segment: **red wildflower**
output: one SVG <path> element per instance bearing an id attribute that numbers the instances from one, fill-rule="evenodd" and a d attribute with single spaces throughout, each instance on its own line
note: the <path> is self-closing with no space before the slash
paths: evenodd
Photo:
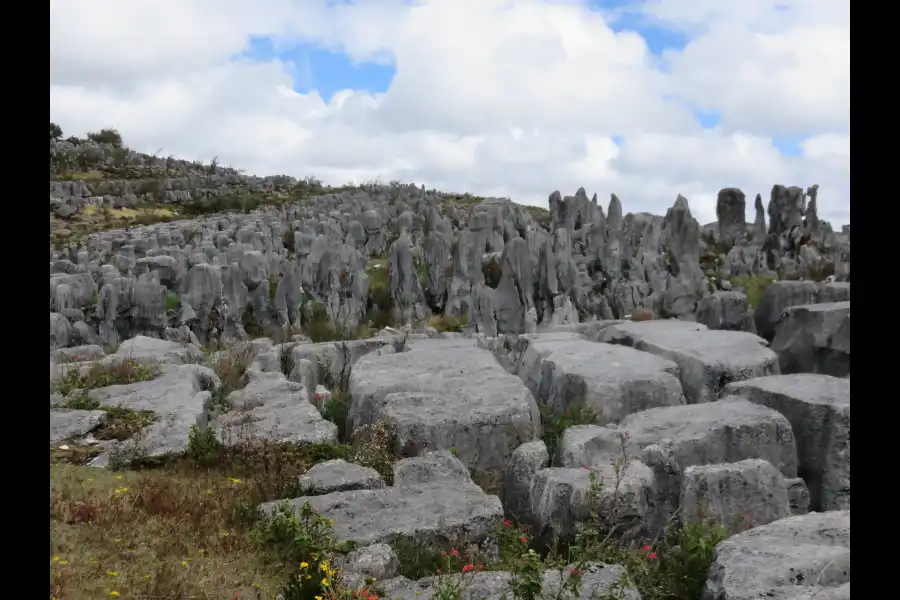
<path id="1" fill-rule="evenodd" d="M 574 568 L 571 568 L 570 571 L 570 575 L 574 575 L 576 571 Z"/>
<path id="2" fill-rule="evenodd" d="M 373 595 L 371 596 L 369 596 L 368 600 L 377 600 L 377 597 Z"/>
<path id="3" fill-rule="evenodd" d="M 642 548 L 643 551 L 648 551 L 650 550 L 650 546 L 645 544 Z"/>
<path id="4" fill-rule="evenodd" d="M 484 564 L 482 563 L 481 563 L 476 567 L 480 570 L 484 568 Z"/>
<path id="5" fill-rule="evenodd" d="M 457 549 L 453 548 L 452 548 L 451 552 L 451 556 L 457 556 L 458 554 L 458 553 Z"/>
<path id="6" fill-rule="evenodd" d="M 462 572 L 465 573 L 474 569 L 475 568 L 473 564 L 468 564 L 464 566 L 463 565 Z"/>
<path id="7" fill-rule="evenodd" d="M 509 520 L 504 520 L 503 522 L 503 526 L 508 527 L 510 527 L 511 524 Z"/>
<path id="8" fill-rule="evenodd" d="M 528 541 L 526 536 L 522 536 L 520 539 L 521 542 L 526 542 Z"/>
<path id="9" fill-rule="evenodd" d="M 435 570 L 435 573 L 439 573 L 441 572 L 441 568 L 440 570 L 439 568 Z"/>
<path id="10" fill-rule="evenodd" d="M 657 553 L 655 552 L 650 552 L 648 556 L 650 559 L 654 559 L 657 557 Z"/>
<path id="11" fill-rule="evenodd" d="M 447 554 L 446 551 L 442 551 L 441 554 L 442 556 L 446 557 Z"/>

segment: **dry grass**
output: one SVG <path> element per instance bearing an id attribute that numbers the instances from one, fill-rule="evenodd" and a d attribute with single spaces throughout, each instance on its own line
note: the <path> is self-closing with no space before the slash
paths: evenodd
<path id="1" fill-rule="evenodd" d="M 51 464 L 51 572 L 50 595 L 57 600 L 91 600 L 104 597 L 225 599 L 240 598 L 271 599 L 284 581 L 285 562 L 274 547 L 262 544 L 254 534 L 256 508 L 261 502 L 298 496 L 298 476 L 318 461 L 347 456 L 348 449 L 342 446 L 316 445 L 302 447 L 258 442 L 247 442 L 235 450 L 223 451 L 212 466 L 202 467 L 188 456 L 157 469 L 118 472 L 63 464 Z"/>
<path id="2" fill-rule="evenodd" d="M 644 321 L 653 320 L 654 317 L 653 310 L 649 308 L 645 308 L 637 308 L 632 312 L 630 316 L 630 320 L 637 322 Z"/>
<path id="3" fill-rule="evenodd" d="M 151 380 L 161 372 L 158 364 L 152 362 L 127 359 L 119 359 L 102 362 L 92 362 L 88 368 L 78 366 L 77 361 L 69 363 L 63 375 L 51 383 L 51 392 L 56 391 L 68 397 L 75 390 L 86 391 L 92 389 Z"/>
<path id="4" fill-rule="evenodd" d="M 282 580 L 277 564 L 265 564 L 266 555 L 256 544 L 248 529 L 234 526 L 229 520 L 236 508 L 253 496 L 251 486 L 241 481 L 232 481 L 218 473 L 127 472 L 116 474 L 110 471 L 64 465 L 50 466 L 51 490 L 51 598 L 83 600 L 114 596 L 148 598 L 210 598 L 256 597 L 254 584 L 262 590 L 275 590 Z"/>

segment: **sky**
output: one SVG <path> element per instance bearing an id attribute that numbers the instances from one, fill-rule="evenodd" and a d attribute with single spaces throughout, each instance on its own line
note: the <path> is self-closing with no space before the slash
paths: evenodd
<path id="1" fill-rule="evenodd" d="M 257 175 L 315 176 L 328 184 L 397 180 L 449 192 L 508 197 L 519 203 L 545 206 L 554 189 L 571 196 L 582 186 L 605 206 L 613 192 L 622 200 L 624 211 L 664 214 L 680 193 L 688 199 L 694 216 L 703 224 L 714 221 L 717 190 L 735 186 L 745 191 L 750 222 L 756 193 L 767 203 L 773 185 L 819 186 L 819 215 L 836 226 L 850 222 L 850 0 L 189 0 L 50 0 L 50 116 L 69 136 L 113 127 L 134 150 L 226 164 Z"/>

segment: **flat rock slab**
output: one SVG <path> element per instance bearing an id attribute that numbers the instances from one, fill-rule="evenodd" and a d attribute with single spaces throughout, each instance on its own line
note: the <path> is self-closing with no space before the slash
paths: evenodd
<path id="1" fill-rule="evenodd" d="M 556 411 L 561 412 L 576 404 L 582 404 L 600 412 L 603 421 L 616 423 L 629 414 L 652 408 L 686 404 L 678 376 L 679 370 L 675 363 L 658 356 L 623 346 L 592 342 L 579 337 L 567 337 L 556 334 L 532 334 L 527 337 L 527 347 L 519 361 L 518 373 L 539 402 L 553 407 Z"/>
<path id="2" fill-rule="evenodd" d="M 679 368 L 679 375 L 688 403 L 713 402 L 727 383 L 762 376 L 778 374 L 778 356 L 767 347 L 766 341 L 753 334 L 734 331 L 712 331 L 697 323 L 669 319 L 665 320 L 623 323 L 599 330 L 595 341 L 620 344 L 653 354 L 675 362 Z"/>
<path id="3" fill-rule="evenodd" d="M 536 439 L 540 432 L 540 413 L 531 393 L 519 378 L 504 371 L 490 352 L 477 346 L 472 339 L 417 340 L 407 352 L 379 355 L 369 354 L 361 358 L 353 368 L 349 388 L 351 399 L 348 420 L 354 428 L 383 419 L 391 422 L 397 431 L 399 445 L 414 455 L 433 450 L 455 448 L 466 465 L 480 471 L 503 469 L 515 448 L 522 444 Z"/>
<path id="4" fill-rule="evenodd" d="M 849 599 L 850 569 L 850 510 L 816 513 L 786 518 L 736 535 L 719 544 L 701 600 L 756 600 L 763 598 L 778 600 Z"/>
<path id="5" fill-rule="evenodd" d="M 793 306 L 812 304 L 850 301 L 850 283 L 840 282 L 831 283 L 802 281 L 781 281 L 770 284 L 766 289 L 753 314 L 757 331 L 760 336 L 771 341 L 774 337 L 778 326 L 786 309 Z"/>
<path id="6" fill-rule="evenodd" d="M 306 493 L 325 494 L 335 492 L 384 488 L 385 484 L 379 473 L 373 469 L 348 462 L 341 459 L 335 459 L 316 464 L 298 479 L 301 487 L 314 490 Z"/>
<path id="7" fill-rule="evenodd" d="M 630 416 L 621 423 L 619 429 L 630 433 L 630 440 L 641 448 L 662 443 L 669 447 L 682 466 L 738 462 L 750 458 L 766 459 L 787 477 L 795 477 L 797 472 L 797 453 L 793 431 L 787 419 L 778 412 L 737 397 L 728 397 L 714 403 L 652 409 Z"/>
<path id="8" fill-rule="evenodd" d="M 771 349 L 779 355 L 780 370 L 782 374 L 806 373 L 816 373 L 841 377 L 848 376 L 850 372 L 850 301 L 795 306 L 785 310 L 781 321 L 778 325 Z"/>
<path id="9" fill-rule="evenodd" d="M 635 588 L 618 589 L 616 585 L 627 573 L 622 566 L 597 563 L 588 563 L 582 567 L 583 572 L 578 600 L 586 600 L 618 597 L 622 600 L 640 600 L 641 596 Z M 476 572 L 462 577 L 462 588 L 459 600 L 503 600 L 508 594 L 512 573 L 493 571 L 491 572 Z M 430 577 L 414 581 L 401 577 L 379 582 L 378 589 L 382 592 L 382 596 L 394 600 L 432 600 L 441 581 L 436 577 Z M 561 592 L 562 582 L 559 570 L 548 570 L 543 573 L 542 590 L 537 598 L 565 598 L 572 600 L 571 594 Z M 566 573 L 576 565 L 566 566 L 562 571 Z"/>
<path id="10" fill-rule="evenodd" d="M 299 510 L 307 501 L 319 513 L 334 521 L 333 533 L 336 540 L 351 541 L 364 545 L 382 542 L 389 543 L 403 540 L 417 544 L 434 543 L 442 545 L 454 544 L 458 547 L 481 542 L 503 521 L 503 509 L 498 497 L 487 494 L 469 478 L 464 465 L 448 455 L 438 457 L 438 463 L 433 455 L 399 461 L 395 466 L 395 485 L 384 489 L 337 492 L 324 495 L 302 497 L 289 501 L 294 510 Z M 262 512 L 269 512 L 278 508 L 278 501 L 261 505 Z M 455 468 L 448 472 L 441 472 L 448 467 L 444 463 L 454 463 Z M 421 468 L 415 468 L 416 462 L 421 462 Z"/>
<path id="11" fill-rule="evenodd" d="M 181 453 L 187 449 L 190 426 L 196 424 L 197 418 L 203 411 L 203 391 L 218 383 L 218 378 L 210 369 L 196 365 L 179 365 L 163 364 L 159 375 L 153 380 L 90 390 L 88 396 L 103 405 L 118 407 L 134 411 L 150 411 L 158 415 L 158 420 L 141 431 L 135 439 L 124 442 L 125 447 L 148 457 L 159 456 L 171 453 Z M 108 457 L 102 455 L 95 461 L 95 465 L 103 465 Z"/>
<path id="12" fill-rule="evenodd" d="M 137 336 L 121 343 L 114 356 L 136 360 L 148 360 L 163 364 L 178 364 L 197 363 L 201 361 L 203 356 L 199 348 L 191 344 L 184 344 L 143 336 Z"/>
<path id="13" fill-rule="evenodd" d="M 211 421 L 226 445 L 233 445 L 252 440 L 265 439 L 285 443 L 301 444 L 322 443 L 334 443 L 338 442 L 337 425 L 323 418 L 317 408 L 307 400 L 308 394 L 303 385 L 288 381 L 281 373 L 248 372 L 250 380 L 244 388 L 231 393 L 227 399 L 233 409 Z"/>
<path id="14" fill-rule="evenodd" d="M 799 464 L 799 475 L 806 481 L 810 495 L 810 509 L 815 510 L 828 510 L 849 509 L 851 493 L 850 482 L 850 379 L 811 374 L 795 374 L 767 377 L 729 384 L 725 393 L 741 396 L 754 403 L 774 409 L 785 416 L 792 426 L 796 440 Z"/>
<path id="15" fill-rule="evenodd" d="M 71 438 L 85 435 L 97 427 L 107 419 L 106 411 L 93 410 L 55 409 L 50 411 L 50 444 Z"/>

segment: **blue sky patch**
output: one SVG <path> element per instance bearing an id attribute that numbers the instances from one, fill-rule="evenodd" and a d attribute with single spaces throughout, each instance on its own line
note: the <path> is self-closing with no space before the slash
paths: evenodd
<path id="1" fill-rule="evenodd" d="M 249 60 L 262 61 L 278 59 L 294 64 L 294 90 L 301 93 L 306 93 L 317 90 L 325 101 L 329 101 L 336 92 L 347 89 L 361 90 L 376 93 L 382 93 L 388 89 L 396 71 L 394 65 L 385 65 L 372 62 L 362 63 L 354 63 L 347 55 L 308 44 L 297 45 L 290 48 L 275 48 L 269 38 L 253 37 L 242 55 Z"/>
<path id="2" fill-rule="evenodd" d="M 705 129 L 710 129 L 715 127 L 721 123 L 721 114 L 713 111 L 706 111 L 694 110 L 694 115 L 701 126 Z"/>
<path id="3" fill-rule="evenodd" d="M 773 144 L 783 156 L 799 156 L 803 154 L 803 150 L 801 144 L 808 136 L 804 134 L 798 135 L 791 135 L 775 136 L 773 139 Z"/>

